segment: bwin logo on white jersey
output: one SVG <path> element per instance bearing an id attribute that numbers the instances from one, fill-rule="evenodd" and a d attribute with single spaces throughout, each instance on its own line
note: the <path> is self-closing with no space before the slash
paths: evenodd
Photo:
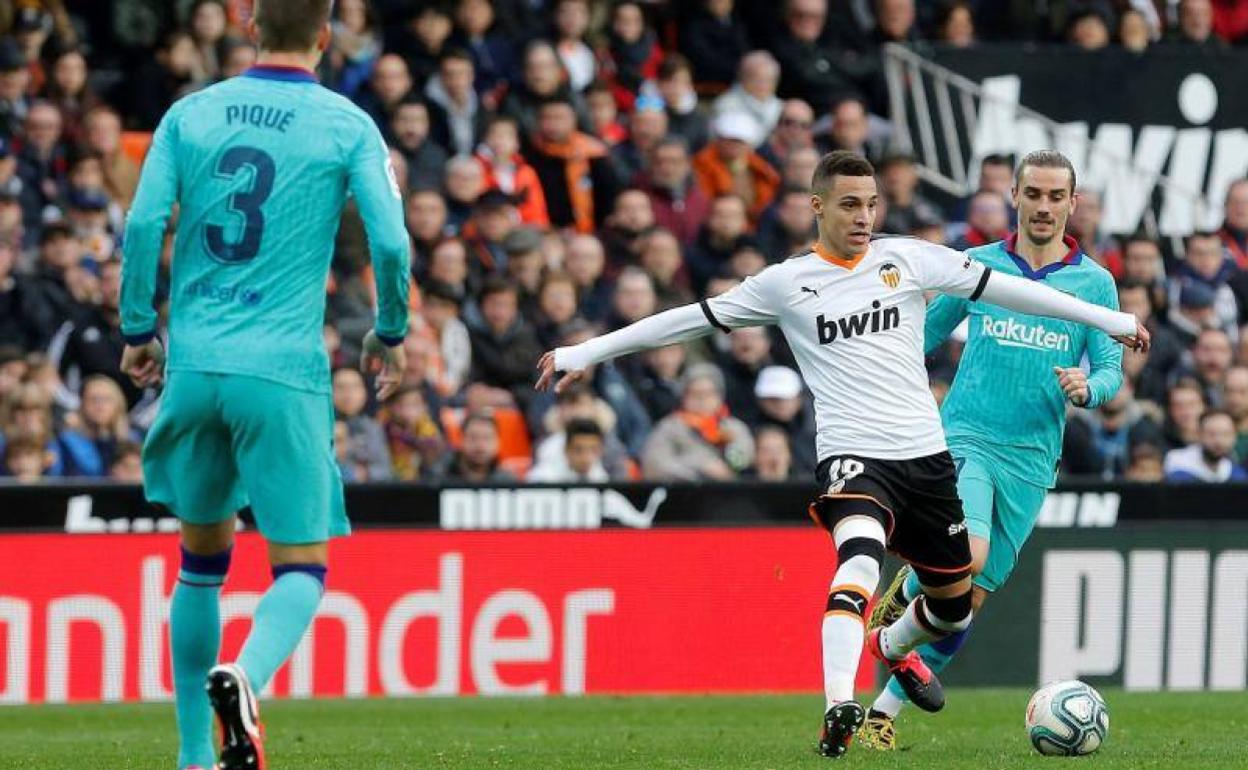
<path id="1" fill-rule="evenodd" d="M 1030 325 L 1019 323 L 1013 318 L 995 320 L 988 316 L 983 316 L 981 328 L 982 333 L 991 338 L 999 345 L 1045 351 L 1069 352 L 1071 348 L 1071 340 L 1069 334 L 1050 331 L 1041 323 Z"/>
<path id="2" fill-rule="evenodd" d="M 881 310 L 881 302 L 877 300 L 872 302 L 872 310 L 828 321 L 822 313 L 816 318 L 819 344 L 828 344 L 839 338 L 846 339 L 865 334 L 887 331 L 900 325 L 900 312 L 898 307 L 891 307 Z"/>

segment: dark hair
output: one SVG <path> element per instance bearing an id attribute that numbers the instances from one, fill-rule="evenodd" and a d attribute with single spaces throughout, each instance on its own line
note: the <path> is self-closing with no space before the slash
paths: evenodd
<path id="1" fill-rule="evenodd" d="M 465 48 L 455 46 L 446 48 L 438 58 L 439 67 L 446 62 L 452 60 L 461 60 L 466 61 L 471 64 L 475 64 L 472 56 Z"/>
<path id="2" fill-rule="evenodd" d="M 136 455 L 141 455 L 142 451 L 142 447 L 139 443 L 128 440 L 122 440 L 117 442 L 114 452 L 114 456 L 111 465 L 116 466 L 118 462 L 127 456 Z"/>
<path id="3" fill-rule="evenodd" d="M 673 52 L 666 55 L 661 62 L 657 71 L 657 77 L 661 80 L 666 80 L 671 78 L 681 71 L 686 71 L 692 73 L 692 68 L 688 59 L 681 54 Z"/>
<path id="4" fill-rule="evenodd" d="M 1072 163 L 1066 156 L 1055 150 L 1038 150 L 1027 154 L 1019 164 L 1015 173 L 1015 187 L 1021 186 L 1022 175 L 1027 167 L 1040 168 L 1055 168 L 1068 170 L 1070 177 L 1069 191 L 1073 193 L 1076 188 L 1076 173 Z"/>
<path id="5" fill-rule="evenodd" d="M 569 97 L 561 93 L 557 92 L 554 94 L 543 97 L 538 100 L 537 109 L 540 110 L 550 106 L 565 106 L 575 111 L 575 107 Z"/>
<path id="6" fill-rule="evenodd" d="M 981 169 L 985 166 L 995 165 L 1000 166 L 1005 166 L 1013 168 L 1013 163 L 1010 155 L 998 153 L 993 153 L 985 156 L 981 161 Z"/>
<path id="7" fill-rule="evenodd" d="M 1185 244 L 1190 244 L 1193 240 L 1200 239 L 1221 239 L 1221 236 L 1217 232 L 1203 229 L 1194 231 L 1187 236 L 1185 240 Z"/>
<path id="8" fill-rule="evenodd" d="M 487 278 L 482 287 L 480 293 L 480 298 L 483 303 L 489 297 L 495 294 L 508 293 L 514 296 L 518 297 L 518 290 L 515 284 L 505 278 L 498 276 L 492 276 Z"/>
<path id="9" fill-rule="evenodd" d="M 1124 255 L 1131 244 L 1143 242 L 1156 246 L 1160 249 L 1160 244 L 1153 238 L 1149 236 L 1146 232 L 1140 231 L 1136 231 L 1122 239 L 1122 251 Z"/>
<path id="10" fill-rule="evenodd" d="M 281 52 L 298 52 L 308 50 L 315 45 L 319 32 L 329 21 L 332 8 L 332 0 L 264 0 L 256 4 L 254 20 L 259 32 L 259 47 L 268 51 Z"/>
<path id="11" fill-rule="evenodd" d="M 835 176 L 875 177 L 875 169 L 867 159 L 855 153 L 842 150 L 838 150 L 826 154 L 821 158 L 812 176 L 811 189 L 816 195 L 825 193 L 833 186 Z"/>
<path id="12" fill-rule="evenodd" d="M 601 440 L 603 437 L 603 432 L 601 427 L 596 421 L 586 418 L 572 418 L 565 426 L 565 446 L 571 443 L 572 439 L 578 436 L 594 436 Z"/>
<path id="13" fill-rule="evenodd" d="M 800 195 L 804 198 L 809 197 L 811 191 L 801 186 L 793 185 L 785 185 L 779 192 L 775 200 L 780 200 L 791 195 Z"/>
<path id="14" fill-rule="evenodd" d="M 487 132 L 497 125 L 508 124 L 514 127 L 519 131 L 519 122 L 515 116 L 508 114 L 494 114 L 489 117 L 486 123 L 485 130 Z"/>
<path id="15" fill-rule="evenodd" d="M 469 413 L 463 420 L 461 424 L 461 435 L 465 435 L 473 423 L 480 422 L 487 424 L 497 435 L 499 432 L 497 424 L 491 414 L 487 412 L 478 411 Z"/>

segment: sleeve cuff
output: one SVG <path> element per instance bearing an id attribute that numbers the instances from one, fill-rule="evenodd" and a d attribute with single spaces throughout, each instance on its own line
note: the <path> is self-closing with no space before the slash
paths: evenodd
<path id="1" fill-rule="evenodd" d="M 127 334 L 123 333 L 123 338 L 126 344 L 132 346 L 138 346 L 145 345 L 157 336 L 154 329 L 146 332 L 135 334 Z"/>
<path id="2" fill-rule="evenodd" d="M 395 336 L 385 335 L 379 332 L 375 332 L 375 336 L 385 345 L 392 348 L 402 345 L 405 338 L 403 335 Z"/>

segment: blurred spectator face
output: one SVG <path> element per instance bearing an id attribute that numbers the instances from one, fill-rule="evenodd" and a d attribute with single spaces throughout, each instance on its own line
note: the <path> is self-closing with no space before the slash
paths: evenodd
<path id="1" fill-rule="evenodd" d="M 478 38 L 485 34 L 494 22 L 494 10 L 492 4 L 489 0 L 462 0 L 457 8 L 456 21 L 465 34 L 471 38 Z"/>
<path id="2" fill-rule="evenodd" d="M 13 440 L 10 445 L 5 447 L 4 456 L 6 470 L 17 482 L 30 483 L 38 482 L 42 477 L 48 463 L 45 450 L 38 441 L 28 440 Z"/>
<path id="3" fill-rule="evenodd" d="M 104 171 L 102 163 L 98 157 L 85 156 L 78 159 L 70 168 L 68 178 L 71 188 L 83 190 L 102 190 L 104 185 Z"/>
<path id="4" fill-rule="evenodd" d="M 414 427 L 424 420 L 428 415 L 428 409 L 424 397 L 418 389 L 408 389 L 400 392 L 387 407 L 392 422 L 409 429 Z"/>
<path id="5" fill-rule="evenodd" d="M 746 232 L 748 222 L 745 204 L 738 196 L 721 196 L 713 201 L 707 220 L 707 228 L 712 237 L 721 241 L 734 241 Z"/>
<path id="6" fill-rule="evenodd" d="M 1125 426 L 1127 408 L 1133 400 L 1132 391 L 1130 385 L 1124 382 L 1115 395 L 1098 409 L 1103 427 L 1107 432 L 1116 432 Z"/>
<path id="7" fill-rule="evenodd" d="M 741 279 L 730 276 L 714 276 L 707 282 L 706 291 L 706 295 L 709 297 L 717 296 L 734 288 L 741 283 Z"/>
<path id="8" fill-rule="evenodd" d="M 64 279 L 66 286 L 74 300 L 80 304 L 87 305 L 94 305 L 100 302 L 100 291 L 98 279 L 77 261 L 64 271 Z"/>
<path id="9" fill-rule="evenodd" d="M 1125 478 L 1130 481 L 1143 482 L 1160 482 L 1164 479 L 1163 460 L 1161 452 L 1157 447 L 1151 444 L 1140 444 L 1131 449 L 1130 463 L 1125 473 Z"/>
<path id="10" fill-rule="evenodd" d="M 119 419 L 125 416 L 125 404 L 124 397 L 116 383 L 104 377 L 89 378 L 83 387 L 81 399 L 81 414 L 89 429 L 95 432 L 109 432 Z"/>
<path id="11" fill-rule="evenodd" d="M 827 0 L 791 0 L 785 18 L 785 23 L 790 34 L 799 41 L 809 43 L 815 42 L 820 36 L 823 30 L 827 12 Z"/>
<path id="12" fill-rule="evenodd" d="M 869 128 L 869 123 L 866 109 L 863 103 L 856 99 L 845 99 L 835 105 L 832 115 L 831 137 L 837 147 L 855 151 L 862 147 L 867 140 Z M 804 185 L 809 186 L 810 179 L 808 177 Z"/>
<path id="13" fill-rule="evenodd" d="M 210 0 L 196 5 L 191 18 L 191 31 L 198 42 L 206 44 L 214 44 L 225 36 L 227 23 L 226 12 L 224 6 L 214 0 Z"/>
<path id="14" fill-rule="evenodd" d="M 51 404 L 51 396 L 43 387 L 32 382 L 27 382 L 17 387 L 12 393 L 9 417 L 9 423 L 3 427 L 6 438 L 24 437 L 45 439 L 51 432 L 52 423 Z"/>
<path id="15" fill-rule="evenodd" d="M 1224 393 L 1225 407 L 1241 425 L 1248 417 L 1248 367 L 1239 366 L 1229 370 L 1225 378 Z"/>
<path id="16" fill-rule="evenodd" d="M 1205 406 L 1203 397 L 1199 389 L 1192 386 L 1176 386 L 1170 390 L 1168 401 L 1168 412 L 1183 439 L 1190 443 L 1195 441 L 1199 433 L 1199 420 Z"/>
<path id="17" fill-rule="evenodd" d="M 791 99 L 784 103 L 779 121 L 775 130 L 776 136 L 782 145 L 787 148 L 809 147 L 813 146 L 812 128 L 814 123 L 814 116 L 813 109 L 804 101 L 800 99 Z"/>
<path id="18" fill-rule="evenodd" d="M 892 201 L 901 200 L 908 201 L 913 195 L 918 185 L 918 174 L 913 162 L 906 160 L 898 160 L 888 164 L 883 168 L 880 178 L 886 196 Z"/>
<path id="19" fill-rule="evenodd" d="M 1010 199 L 1012 187 L 1014 183 L 1013 170 L 1008 163 L 985 162 L 981 164 L 979 190 L 996 192 L 1006 200 Z"/>
<path id="20" fill-rule="evenodd" d="M 654 314 L 657 307 L 657 299 L 652 281 L 648 275 L 634 268 L 621 273 L 618 280 L 613 300 L 615 311 L 625 320 L 631 323 Z"/>
<path id="21" fill-rule="evenodd" d="M 658 146 L 654 148 L 651 154 L 650 176 L 653 183 L 658 187 L 671 190 L 682 188 L 688 180 L 690 172 L 690 165 L 687 151 L 684 146 L 678 143 L 672 143 Z"/>
<path id="22" fill-rule="evenodd" d="M 1248 231 L 1248 180 L 1241 179 L 1233 183 L 1228 189 L 1225 207 L 1225 220 L 1227 225 L 1241 232 Z"/>
<path id="23" fill-rule="evenodd" d="M 1152 314 L 1152 308 L 1148 290 L 1142 286 L 1119 287 L 1119 302 L 1121 311 L 1135 315 L 1140 322 L 1147 324 Z"/>
<path id="24" fill-rule="evenodd" d="M 815 148 L 801 148 L 790 152 L 784 162 L 782 176 L 784 185 L 801 187 L 809 190 L 814 172 L 820 159 L 820 153 Z"/>
<path id="25" fill-rule="evenodd" d="M 176 77 L 185 79 L 190 77 L 198 58 L 198 54 L 193 40 L 188 34 L 178 34 L 174 38 L 168 48 L 162 53 L 158 53 L 158 58 L 169 72 Z"/>
<path id="26" fill-rule="evenodd" d="M 1087 13 L 1077 19 L 1070 28 L 1068 35 L 1069 41 L 1079 48 L 1088 51 L 1101 49 L 1107 47 L 1110 41 L 1109 31 L 1105 21 L 1098 13 Z"/>
<path id="27" fill-rule="evenodd" d="M 388 54 L 383 56 L 378 60 L 373 73 L 372 82 L 373 90 L 384 105 L 393 105 L 400 101 L 412 88 L 412 79 L 406 63 L 401 57 L 393 54 Z"/>
<path id="28" fill-rule="evenodd" d="M 497 121 L 488 128 L 483 140 L 496 160 L 508 160 L 514 157 L 519 151 L 520 145 L 517 127 L 515 123 L 510 121 Z"/>
<path id="29" fill-rule="evenodd" d="M 485 469 L 493 466 L 497 460 L 499 449 L 499 437 L 497 427 L 491 419 L 472 419 L 464 429 L 462 449 L 462 455 L 469 468 Z"/>
<path id="30" fill-rule="evenodd" d="M 77 95 L 81 93 L 87 83 L 87 67 L 85 59 L 78 51 L 68 51 L 55 60 L 52 71 L 52 79 L 56 86 L 58 92 L 68 95 Z"/>
<path id="31" fill-rule="evenodd" d="M 750 144 L 735 138 L 721 137 L 714 140 L 715 147 L 722 162 L 731 167 L 744 162 L 751 152 Z"/>
<path id="32" fill-rule="evenodd" d="M 645 355 L 646 364 L 659 378 L 670 381 L 677 379 L 686 359 L 686 352 L 683 344 L 675 344 L 666 346 L 648 351 Z"/>
<path id="33" fill-rule="evenodd" d="M 1223 413 L 1214 413 L 1201 420 L 1200 427 L 1200 441 L 1205 459 L 1209 462 L 1217 462 L 1232 455 L 1236 439 L 1235 425 L 1230 416 Z"/>
<path id="34" fill-rule="evenodd" d="M 793 420 L 800 412 L 802 408 L 802 400 L 799 396 L 792 398 L 761 398 L 757 399 L 760 411 L 769 418 L 782 423 L 787 423 Z"/>
<path id="35" fill-rule="evenodd" d="M 791 452 L 787 438 L 783 432 L 777 429 L 763 429 L 757 433 L 755 445 L 756 452 L 755 465 L 759 481 L 779 482 L 788 480 L 790 474 L 792 462 Z"/>
<path id="36" fill-rule="evenodd" d="M 571 275 L 576 284 L 580 287 L 586 288 L 594 285 L 602 275 L 605 265 L 605 253 L 600 241 L 593 235 L 576 235 L 569 241 L 564 263 L 565 270 Z"/>
<path id="37" fill-rule="evenodd" d="M 23 217 L 20 200 L 16 198 L 0 197 L 0 232 L 9 238 L 21 227 Z"/>
<path id="38" fill-rule="evenodd" d="M 764 51 L 755 51 L 744 56 L 740 67 L 739 79 L 742 87 L 746 92 L 757 99 L 765 100 L 775 96 L 776 89 L 779 83 L 780 73 L 779 65 L 771 55 Z M 800 3 L 808 3 L 812 0 L 795 0 Z M 813 1 L 820 5 L 820 0 Z"/>
<path id="39" fill-rule="evenodd" d="M 258 57 L 258 50 L 251 44 L 236 44 L 229 49 L 222 67 L 222 76 L 227 79 L 240 75 L 256 64 Z"/>
<path id="40" fill-rule="evenodd" d="M 686 386 L 682 396 L 682 408 L 686 411 L 702 416 L 713 416 L 719 413 L 723 405 L 723 399 L 716 382 L 707 377 L 695 377 Z"/>
<path id="41" fill-rule="evenodd" d="M 769 359 L 771 350 L 771 342 L 767 332 L 763 327 L 743 327 L 732 331 L 728 336 L 729 344 L 729 354 L 733 359 L 751 369 L 758 368 Z"/>
<path id="42" fill-rule="evenodd" d="M 474 214 L 474 219 L 477 224 L 479 233 L 484 240 L 494 243 L 500 243 L 519 221 L 517 212 L 514 206 L 503 204 L 480 207 Z"/>
<path id="43" fill-rule="evenodd" d="M 569 466 L 574 472 L 583 476 L 587 474 L 601 461 L 603 454 L 603 437 L 586 433 L 582 433 L 569 437 L 565 445 L 565 456 Z"/>
<path id="44" fill-rule="evenodd" d="M 1046 168 L 1027 166 L 1023 170 L 1014 201 L 1018 211 L 1019 225 L 1033 244 L 1044 245 L 1056 238 L 1060 239 L 1065 231 L 1075 199 L 1070 188 L 1070 172 L 1062 168 Z M 1079 230 L 1083 237 L 1090 238 L 1095 231 L 1094 226 L 1092 231 Z M 1086 203 L 1080 198 L 1078 207 L 1081 213 Z"/>
<path id="45" fill-rule="evenodd" d="M 340 0 L 337 4 L 338 18 L 346 28 L 358 33 L 362 33 L 366 31 L 368 24 L 367 9 L 365 0 Z"/>
<path id="46" fill-rule="evenodd" d="M 544 317 L 549 321 L 557 325 L 562 325 L 574 318 L 577 312 L 578 306 L 575 286 L 571 280 L 547 280 L 543 285 L 539 297 L 539 307 Z"/>
<path id="47" fill-rule="evenodd" d="M 588 30 L 590 23 L 590 10 L 588 4 L 585 0 L 561 0 L 557 5 L 555 11 L 555 26 L 561 40 L 579 40 L 583 38 Z"/>
<path id="48" fill-rule="evenodd" d="M 335 451 L 335 456 L 340 464 L 346 463 L 351 452 L 351 442 L 349 429 L 345 421 L 341 420 L 336 420 L 334 424 L 333 439 Z"/>
<path id="49" fill-rule="evenodd" d="M 61 138 L 63 123 L 59 109 L 47 103 L 37 103 L 31 107 L 25 123 L 26 139 L 41 155 L 46 156 L 52 152 Z"/>
<path id="50" fill-rule="evenodd" d="M 425 243 L 433 242 L 443 234 L 447 219 L 446 203 L 440 194 L 427 190 L 413 193 L 409 196 L 406 207 L 406 222 L 409 231 L 414 238 Z"/>
<path id="51" fill-rule="evenodd" d="M 119 260 L 110 260 L 100 265 L 100 282 L 101 304 L 103 308 L 113 311 L 118 310 L 120 303 L 121 275 L 121 264 Z"/>
<path id="52" fill-rule="evenodd" d="M 122 130 L 121 120 L 115 112 L 105 109 L 95 109 L 87 115 L 84 126 L 86 143 L 90 149 L 101 154 L 106 157 L 113 157 L 120 149 Z"/>
<path id="53" fill-rule="evenodd" d="M 557 144 L 564 143 L 570 139 L 576 128 L 576 120 L 575 111 L 569 103 L 547 103 L 538 110 L 538 134 L 544 141 Z"/>
<path id="54" fill-rule="evenodd" d="M 1137 53 L 1142 53 L 1147 49 L 1150 42 L 1151 34 L 1148 23 L 1143 14 L 1133 9 L 1126 9 L 1120 17 L 1118 33 L 1121 44 L 1125 49 Z"/>
<path id="55" fill-rule="evenodd" d="M 667 77 L 660 77 L 657 83 L 659 92 L 667 105 L 676 106 L 687 100 L 694 89 L 692 75 L 688 68 L 680 67 L 670 72 Z"/>
<path id="56" fill-rule="evenodd" d="M 459 317 L 459 306 L 454 302 L 438 297 L 430 295 L 423 298 L 422 313 L 425 319 L 436 329 L 441 329 L 450 320 Z"/>
<path id="57" fill-rule="evenodd" d="M 654 109 L 637 110 L 633 115 L 629 123 L 631 141 L 638 148 L 644 152 L 650 149 L 660 140 L 665 137 L 668 131 L 668 118 L 665 111 Z"/>
<path id="58" fill-rule="evenodd" d="M 734 251 L 729 259 L 729 269 L 732 275 L 742 279 L 760 273 L 767 265 L 766 258 L 759 250 L 751 246 L 745 246 Z"/>
<path id="59" fill-rule="evenodd" d="M 1124 275 L 1127 279 L 1146 284 L 1153 284 L 1158 278 L 1162 262 L 1160 249 L 1156 242 L 1137 240 L 1128 242 L 1123 250 Z"/>
<path id="60" fill-rule="evenodd" d="M 518 299 L 516 293 L 512 291 L 497 291 L 489 294 L 482 298 L 481 303 L 482 314 L 489 328 L 496 334 L 501 334 L 507 331 L 514 323 L 518 314 Z"/>
<path id="61" fill-rule="evenodd" d="M 470 100 L 475 76 L 475 69 L 473 63 L 465 58 L 454 57 L 444 59 L 439 65 L 439 75 L 447 93 L 454 102 L 464 104 Z"/>
<path id="62" fill-rule="evenodd" d="M 1219 384 L 1224 381 L 1226 374 L 1233 362 L 1233 352 L 1231 343 L 1226 333 L 1220 329 L 1206 329 L 1201 331 L 1192 351 L 1194 364 L 1203 381 L 1209 384 Z"/>
<path id="63" fill-rule="evenodd" d="M 573 419 L 588 419 L 596 421 L 597 401 L 592 391 L 586 388 L 581 388 L 565 394 L 557 400 L 556 404 L 559 420 L 563 426 Z"/>
<path id="64" fill-rule="evenodd" d="M 528 49 L 523 66 L 523 76 L 525 84 L 531 92 L 539 96 L 545 96 L 553 94 L 558 91 L 563 82 L 563 72 L 556 53 L 553 47 L 547 44 L 538 44 Z"/>
<path id="65" fill-rule="evenodd" d="M 949 45 L 958 48 L 966 48 L 972 46 L 975 41 L 974 21 L 970 8 L 965 5 L 955 5 L 949 12 L 940 31 L 940 38 Z"/>
<path id="66" fill-rule="evenodd" d="M 483 173 L 481 167 L 474 159 L 461 157 L 454 159 L 447 164 L 446 175 L 446 188 L 448 196 L 453 200 L 463 203 L 471 204 L 478 198 L 483 191 Z"/>
<path id="67" fill-rule="evenodd" d="M 794 235 L 807 234 L 813 235 L 815 226 L 814 212 L 810 205 L 810 199 L 808 194 L 795 192 L 785 193 L 779 202 L 777 210 L 777 217 L 785 231 Z"/>
<path id="68" fill-rule="evenodd" d="M 1225 258 L 1221 241 L 1217 235 L 1194 235 L 1189 238 L 1185 260 L 1196 273 L 1204 278 L 1211 279 L 1216 276 L 1223 265 Z"/>
<path id="69" fill-rule="evenodd" d="M 30 83 L 30 70 L 26 67 L 21 67 L 15 70 L 0 72 L 0 100 L 8 102 L 15 102 L 19 100 L 25 95 Z"/>
<path id="70" fill-rule="evenodd" d="M 1213 10 L 1211 0 L 1182 0 L 1179 6 L 1179 24 L 1182 35 L 1185 39 L 1195 42 L 1203 42 L 1211 36 L 1213 31 Z"/>
<path id="71" fill-rule="evenodd" d="M 915 11 L 914 0 L 877 0 L 877 21 L 880 32 L 887 40 L 900 41 L 907 38 L 915 22 Z"/>
<path id="72" fill-rule="evenodd" d="M 132 448 L 121 452 L 116 456 L 110 469 L 110 478 L 119 482 L 135 484 L 143 483 L 143 472 L 141 454 L 137 449 Z"/>
<path id="73" fill-rule="evenodd" d="M 415 19 L 415 28 L 416 36 L 427 49 L 433 51 L 439 50 L 453 30 L 451 18 L 437 6 L 427 4 Z"/>
<path id="74" fill-rule="evenodd" d="M 429 118 L 427 108 L 423 103 L 402 104 L 397 110 L 392 121 L 392 126 L 396 140 L 402 148 L 411 151 L 417 150 L 428 136 L 429 128 Z"/>
<path id="75" fill-rule="evenodd" d="M 349 368 L 343 368 L 335 371 L 332 378 L 333 396 L 333 403 L 336 411 L 342 416 L 348 418 L 362 414 L 367 403 L 367 389 L 362 375 L 359 371 Z"/>
<path id="76" fill-rule="evenodd" d="M 65 233 L 52 234 L 40 247 L 41 260 L 43 264 L 57 271 L 63 272 L 78 264 L 81 254 L 81 250 L 76 239 Z"/>
<path id="77" fill-rule="evenodd" d="M 625 43 L 634 43 L 640 40 L 645 31 L 645 20 L 640 6 L 632 2 L 626 2 L 617 5 L 612 13 L 611 22 L 612 32 Z"/>
<path id="78" fill-rule="evenodd" d="M 616 199 L 612 217 L 614 226 L 629 233 L 638 234 L 653 226 L 655 222 L 653 210 L 649 197 L 643 192 L 636 190 L 627 190 Z"/>
<path id="79" fill-rule="evenodd" d="M 540 287 L 543 267 L 541 251 L 535 250 L 507 256 L 507 273 L 509 278 L 528 292 L 536 293 Z"/>
<path id="80" fill-rule="evenodd" d="M 993 192 L 982 192 L 977 194 L 972 198 L 968 211 L 968 224 L 991 239 L 1002 239 L 1008 231 L 1009 222 L 1005 199 Z"/>
<path id="81" fill-rule="evenodd" d="M 590 117 L 591 124 L 596 135 L 604 137 L 608 128 L 616 123 L 618 118 L 618 110 L 612 95 L 606 91 L 592 91 L 586 95 L 586 102 Z"/>
<path id="82" fill-rule="evenodd" d="M 17 355 L 11 359 L 3 361 L 0 365 L 0 399 L 5 399 L 21 384 L 28 371 L 26 361 Z M 5 427 L 0 424 L 0 431 Z"/>
<path id="83" fill-rule="evenodd" d="M 649 236 L 640 257 L 640 265 L 657 283 L 663 286 L 671 285 L 682 263 L 682 255 L 679 241 L 669 232 L 660 229 Z"/>

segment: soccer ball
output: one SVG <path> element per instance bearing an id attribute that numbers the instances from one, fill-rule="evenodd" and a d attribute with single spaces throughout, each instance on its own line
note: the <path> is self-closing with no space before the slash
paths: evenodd
<path id="1" fill-rule="evenodd" d="M 1055 756 L 1080 756 L 1095 752 L 1105 740 L 1110 725 L 1106 702 L 1095 689 L 1078 680 L 1051 682 L 1034 693 L 1027 706 L 1025 724 L 1031 743 L 1040 754 Z"/>

